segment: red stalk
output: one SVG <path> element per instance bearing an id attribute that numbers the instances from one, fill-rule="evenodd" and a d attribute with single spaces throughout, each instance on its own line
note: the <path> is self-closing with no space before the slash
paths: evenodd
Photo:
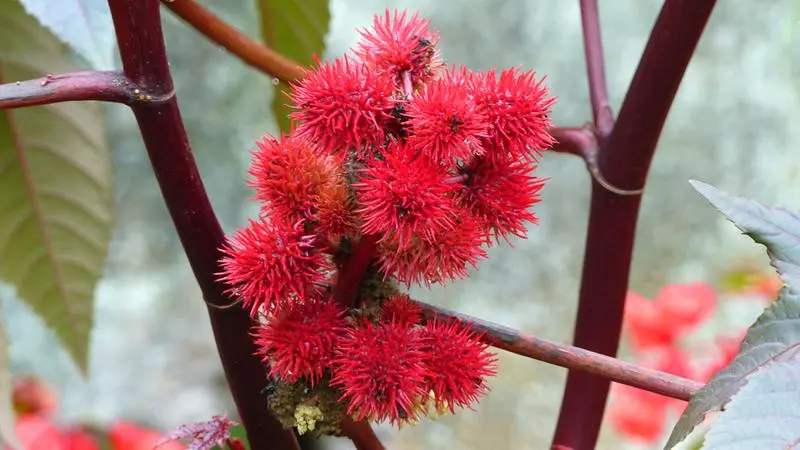
<path id="1" fill-rule="evenodd" d="M 620 111 L 620 115 L 607 140 L 601 143 L 598 162 L 599 170 L 610 183 L 623 189 L 634 190 L 642 188 L 665 120 L 681 80 L 713 8 L 716 0 L 667 0 L 660 13 Z M 612 356 L 617 352 L 622 326 L 624 302 L 627 289 L 641 195 L 620 195 L 613 193 L 594 181 L 592 185 L 592 195 L 578 311 L 573 342 L 575 346 Z M 589 450 L 595 447 L 602 420 L 610 383 L 606 378 L 571 370 L 568 378 L 553 445 L 576 450 Z"/>
<path id="2" fill-rule="evenodd" d="M 216 281 L 216 273 L 220 272 L 219 251 L 224 239 L 224 234 L 213 210 L 200 177 L 182 121 L 167 61 L 161 25 L 159 0 L 109 0 L 125 75 L 159 101 L 131 105 L 139 125 L 161 191 L 192 269 L 203 293 L 223 368 L 242 423 L 245 427 L 251 446 L 256 449 L 299 449 L 298 443 L 290 430 L 286 430 L 270 413 L 261 394 L 266 378 L 261 361 L 254 355 L 256 347 L 248 332 L 253 323 L 246 312 L 240 308 L 217 308 L 232 302 L 223 293 L 224 285 Z"/>

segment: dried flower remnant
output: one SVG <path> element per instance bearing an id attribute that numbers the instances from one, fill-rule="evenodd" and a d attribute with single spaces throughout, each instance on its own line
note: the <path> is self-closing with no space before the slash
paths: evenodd
<path id="1" fill-rule="evenodd" d="M 532 72 L 475 73 L 464 67 L 444 69 L 436 51 L 438 37 L 419 16 L 388 12 L 375 18 L 373 29 L 364 31 L 355 52 L 307 70 L 305 78 L 291 86 L 293 131 L 278 138 L 266 137 L 257 144 L 249 174 L 263 215 L 229 238 L 223 250 L 221 279 L 259 321 L 252 332 L 275 392 L 268 395 L 270 405 L 285 426 L 299 426 L 314 433 L 339 434 L 342 419 L 385 421 L 399 425 L 473 406 L 488 390 L 487 379 L 495 374 L 495 358 L 467 325 L 434 320 L 425 324 L 419 307 L 398 290 L 398 285 L 446 283 L 467 277 L 497 238 L 525 237 L 526 226 L 537 222 L 532 211 L 545 180 L 534 175 L 537 168 L 532 157 L 551 145 L 548 114 L 553 100 Z"/>
<path id="2" fill-rule="evenodd" d="M 225 448 L 225 444 L 231 439 L 230 432 L 232 427 L 238 425 L 238 422 L 229 419 L 227 414 L 214 416 L 208 421 L 182 425 L 162 437 L 155 445 L 155 449 L 163 448 L 164 444 L 176 441 L 185 440 L 190 440 L 190 450 L 210 450 L 217 446 L 221 448 Z"/>

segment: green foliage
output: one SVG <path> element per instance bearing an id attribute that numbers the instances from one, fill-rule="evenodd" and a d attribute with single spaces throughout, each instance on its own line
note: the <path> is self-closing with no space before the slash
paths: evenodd
<path id="1" fill-rule="evenodd" d="M 694 187 L 743 232 L 757 242 L 766 246 L 773 266 L 777 269 L 785 284 L 778 298 L 765 311 L 749 329 L 738 354 L 728 366 L 716 374 L 692 399 L 676 425 L 665 447 L 670 449 L 685 438 L 709 413 L 721 410 L 748 382 L 751 377 L 775 364 L 794 358 L 800 345 L 800 257 L 800 213 L 779 207 L 767 207 L 753 201 L 733 196 L 704 183 L 693 182 Z"/>
<path id="2" fill-rule="evenodd" d="M 251 450 L 251 447 L 248 440 L 247 441 L 247 436 L 246 431 L 243 425 L 240 424 L 230 428 L 230 439 L 237 439 L 241 441 L 244 445 L 247 450 Z M 215 450 L 226 450 L 226 448 L 220 448 L 218 445 L 212 448 Z"/>
<path id="3" fill-rule="evenodd" d="M 111 159 L 100 109 L 97 104 L 84 103 L 63 103 L 25 109 L 0 111 L 0 247 L 0 278 L 16 287 L 19 296 L 33 308 L 60 339 L 82 370 L 87 366 L 89 340 L 92 324 L 94 290 L 104 268 L 110 236 L 113 202 L 113 188 Z M 0 83 L 39 77 L 45 74 L 72 71 L 62 44 L 44 28 L 15 1 L 0 3 Z"/>
<path id="4" fill-rule="evenodd" d="M 330 15 L 329 4 L 328 0 L 258 0 L 260 10 L 261 26 L 263 39 L 271 48 L 306 67 L 314 63 L 313 57 L 322 55 L 325 49 L 325 37 L 329 31 Z M 290 121 L 287 116 L 291 109 L 285 105 L 289 102 L 286 95 L 289 91 L 289 86 L 285 83 L 278 83 L 275 90 L 272 107 L 280 130 L 287 132 L 290 130 Z"/>

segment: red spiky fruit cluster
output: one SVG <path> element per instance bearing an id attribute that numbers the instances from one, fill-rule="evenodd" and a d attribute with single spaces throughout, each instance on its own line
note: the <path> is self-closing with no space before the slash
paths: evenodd
<path id="1" fill-rule="evenodd" d="M 474 72 L 464 67 L 444 67 L 435 48 L 439 38 L 419 16 L 388 12 L 375 18 L 372 29 L 361 31 L 362 39 L 353 53 L 306 70 L 304 78 L 291 87 L 292 132 L 258 141 L 249 173 L 261 208 L 259 218 L 229 238 L 224 246 L 220 278 L 253 316 L 263 319 L 253 334 L 260 355 L 270 367 L 269 375 L 286 383 L 301 383 L 315 389 L 322 385 L 339 391 L 348 413 L 354 417 L 401 422 L 418 418 L 431 406 L 439 412 L 472 405 L 487 390 L 486 379 L 494 373 L 494 359 L 470 327 L 437 319 L 424 323 L 419 305 L 405 296 L 369 291 L 378 283 L 397 291 L 394 282 L 428 285 L 462 278 L 487 255 L 485 248 L 511 236 L 525 237 L 527 225 L 537 221 L 532 211 L 545 180 L 534 176 L 539 155 L 553 143 L 548 115 L 554 100 L 532 70 Z M 366 273 L 373 282 L 361 282 Z"/>
<path id="2" fill-rule="evenodd" d="M 340 338 L 333 363 L 332 386 L 341 387 L 343 398 L 348 401 L 348 413 L 358 420 L 389 421 L 395 423 L 414 422 L 422 415 L 447 411 L 455 413 L 455 407 L 468 407 L 487 391 L 486 378 L 495 374 L 495 357 L 486 351 L 486 346 L 470 328 L 457 322 L 434 320 L 420 325 L 418 306 L 410 301 L 407 296 L 396 296 L 387 301 L 380 320 L 375 324 L 367 320 L 352 328 Z"/>

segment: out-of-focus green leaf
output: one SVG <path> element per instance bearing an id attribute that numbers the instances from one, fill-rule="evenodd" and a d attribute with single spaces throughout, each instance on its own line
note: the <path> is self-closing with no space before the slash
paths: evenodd
<path id="1" fill-rule="evenodd" d="M 94 289 L 104 269 L 110 237 L 113 202 L 113 190 L 111 156 L 106 140 L 105 129 L 98 104 L 81 102 L 0 111 L 0 278 L 16 287 L 18 296 L 33 308 L 56 334 L 82 370 L 86 370 L 92 322 Z M 0 9 L 0 82 L 10 82 L 73 70 L 65 59 L 64 46 L 15 1 L 2 1 Z"/>
<path id="2" fill-rule="evenodd" d="M 675 427 L 666 445 L 668 450 L 686 437 L 696 425 L 702 422 L 707 414 L 721 410 L 748 381 L 749 376 L 772 365 L 794 359 L 800 349 L 800 266 L 800 213 L 785 208 L 764 206 L 754 201 L 733 196 L 704 183 L 692 182 L 694 187 L 743 232 L 757 242 L 766 246 L 772 264 L 778 271 L 785 284 L 776 301 L 772 303 L 748 330 L 739 352 L 730 364 L 720 371 L 699 391 L 694 395 Z"/>
<path id="3" fill-rule="evenodd" d="M 260 11 L 262 36 L 267 45 L 282 54 L 304 66 L 309 66 L 313 64 L 314 55 L 321 57 L 325 49 L 325 38 L 329 29 L 330 17 L 329 0 L 258 0 Z M 290 87 L 284 83 L 277 83 L 273 103 L 273 109 L 279 128 L 287 133 L 290 129 L 290 121 L 287 116 L 290 110 L 286 105 L 289 101 L 286 95 Z"/>
<path id="4" fill-rule="evenodd" d="M 251 450 L 251 448 L 248 440 L 246 431 L 243 425 L 240 424 L 230 428 L 230 439 L 237 439 L 244 444 L 246 450 Z M 213 450 L 226 450 L 219 447 L 219 446 L 215 446 Z"/>
<path id="5" fill-rule="evenodd" d="M 113 65 L 113 54 L 115 43 L 115 34 L 107 0 L 20 0 L 26 10 L 63 42 L 71 47 L 75 52 L 81 56 L 95 69 L 111 69 Z"/>

